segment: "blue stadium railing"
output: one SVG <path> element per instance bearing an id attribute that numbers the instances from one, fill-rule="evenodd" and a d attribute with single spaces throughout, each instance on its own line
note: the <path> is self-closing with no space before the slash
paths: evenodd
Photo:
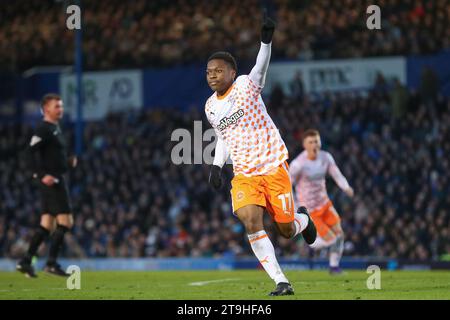
<path id="1" fill-rule="evenodd" d="M 70 265 L 76 265 L 82 270 L 90 271 L 113 270 L 154 271 L 161 270 L 224 270 L 247 269 L 260 269 L 261 267 L 257 260 L 251 256 L 247 258 L 105 258 L 83 259 L 61 259 L 60 262 L 62 266 L 66 268 Z M 450 261 L 416 261 L 376 257 L 348 258 L 344 257 L 341 261 L 341 267 L 344 269 L 359 270 L 366 270 L 370 265 L 375 265 L 385 270 L 450 270 Z M 286 270 L 319 270 L 328 268 L 328 259 L 308 259 L 279 259 L 280 266 Z M 9 259 L 0 259 L 0 271 L 15 271 L 15 267 L 16 261 Z M 36 262 L 36 270 L 40 270 L 44 267 L 45 261 L 41 259 Z"/>

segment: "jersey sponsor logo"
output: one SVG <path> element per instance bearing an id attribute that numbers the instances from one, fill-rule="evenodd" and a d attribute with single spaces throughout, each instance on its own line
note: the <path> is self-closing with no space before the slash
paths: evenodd
<path id="1" fill-rule="evenodd" d="M 229 117 L 225 117 L 221 119 L 219 124 L 218 127 L 219 130 L 222 131 L 231 125 L 237 123 L 237 122 L 240 118 L 244 116 L 244 110 L 242 109 L 240 109 L 234 113 Z"/>
<path id="2" fill-rule="evenodd" d="M 36 135 L 32 136 L 30 144 L 30 146 L 33 146 L 37 144 L 42 141 L 42 140 L 43 139 L 38 136 L 34 136 Z"/>

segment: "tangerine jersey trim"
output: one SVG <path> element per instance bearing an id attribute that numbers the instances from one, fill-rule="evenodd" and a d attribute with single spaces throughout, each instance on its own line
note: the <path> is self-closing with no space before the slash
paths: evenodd
<path id="1" fill-rule="evenodd" d="M 234 86 L 234 82 L 222 96 L 219 95 L 219 93 L 217 93 L 217 99 L 219 100 L 223 100 L 231 91 Z"/>

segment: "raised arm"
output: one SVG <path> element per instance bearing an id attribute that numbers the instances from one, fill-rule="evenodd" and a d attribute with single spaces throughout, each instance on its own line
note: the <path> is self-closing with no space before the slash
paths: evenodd
<path id="1" fill-rule="evenodd" d="M 275 29 L 275 25 L 274 21 L 267 17 L 266 9 L 264 10 L 263 21 L 261 32 L 261 44 L 259 52 L 257 56 L 256 63 L 252 69 L 249 75 L 250 79 L 258 86 L 263 87 L 265 83 L 266 74 L 268 69 L 269 64 L 271 55 L 271 45 L 273 34 Z"/>
<path id="2" fill-rule="evenodd" d="M 338 167 L 335 162 L 331 154 L 328 154 L 329 164 L 328 168 L 328 172 L 339 187 L 342 190 L 349 196 L 353 196 L 353 190 L 350 186 L 347 180 Z"/>
<path id="3" fill-rule="evenodd" d="M 260 87 L 264 87 L 265 83 L 266 75 L 268 68 L 270 60 L 271 52 L 271 43 L 267 44 L 262 42 L 260 48 L 255 65 L 252 69 L 249 75 L 250 78 L 254 83 Z"/>

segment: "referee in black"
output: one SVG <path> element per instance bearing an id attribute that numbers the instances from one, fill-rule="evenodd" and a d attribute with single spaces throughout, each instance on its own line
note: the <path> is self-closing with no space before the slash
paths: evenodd
<path id="1" fill-rule="evenodd" d="M 31 263 L 41 243 L 51 237 L 51 243 L 47 263 L 43 271 L 60 276 L 68 276 L 57 262 L 58 255 L 63 244 L 65 233 L 69 231 L 73 225 L 72 210 L 64 175 L 70 168 L 74 168 L 77 164 L 77 158 L 73 156 L 68 158 L 66 144 L 59 125 L 59 121 L 63 116 L 63 102 L 60 96 L 56 94 L 47 94 L 42 99 L 41 108 L 43 116 L 43 122 L 39 124 L 32 137 L 27 151 L 34 178 L 38 184 L 42 203 L 42 213 L 40 223 L 31 240 L 29 248 L 26 254 L 17 264 L 16 269 L 29 277 L 37 277 Z"/>

